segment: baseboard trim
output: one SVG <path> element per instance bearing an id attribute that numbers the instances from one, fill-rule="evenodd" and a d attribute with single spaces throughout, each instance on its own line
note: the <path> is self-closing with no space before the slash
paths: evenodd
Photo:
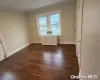
<path id="1" fill-rule="evenodd" d="M 76 45 L 77 44 L 73 41 L 61 41 L 58 43 L 56 44 L 72 44 Z M 42 44 L 42 42 L 31 42 L 34 44 Z"/>
<path id="2" fill-rule="evenodd" d="M 38 41 L 34 41 L 32 43 L 37 44 L 41 44 L 43 43 Z"/>
<path id="3" fill-rule="evenodd" d="M 16 49 L 11 52 L 8 52 L 7 57 L 8 57 L 19 51 L 28 46 L 33 43 L 29 43 L 27 44 L 26 44 Z"/>
<path id="4" fill-rule="evenodd" d="M 71 41 L 60 41 L 60 44 L 75 44 L 75 42 Z"/>

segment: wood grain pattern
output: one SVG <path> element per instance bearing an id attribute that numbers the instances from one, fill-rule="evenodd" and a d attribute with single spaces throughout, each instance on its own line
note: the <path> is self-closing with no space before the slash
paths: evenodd
<path id="1" fill-rule="evenodd" d="M 20 51 L 16 53 L 10 57 L 1 62 L 0 63 L 0 80 L 71 80 L 70 75 L 78 75 L 79 70 L 77 57 L 76 56 L 75 49 L 75 45 L 66 45 L 50 46 L 44 46 L 37 44 L 31 44 L 31 45 Z"/>

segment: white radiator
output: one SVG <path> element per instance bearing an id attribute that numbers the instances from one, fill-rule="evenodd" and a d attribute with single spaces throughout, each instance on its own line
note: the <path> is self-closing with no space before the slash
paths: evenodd
<path id="1" fill-rule="evenodd" d="M 45 35 L 47 36 L 41 36 L 41 39 L 42 45 L 53 45 L 57 46 L 57 36 L 49 35 Z"/>

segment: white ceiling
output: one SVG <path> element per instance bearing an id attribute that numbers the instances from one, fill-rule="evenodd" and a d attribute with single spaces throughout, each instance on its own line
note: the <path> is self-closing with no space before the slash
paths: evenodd
<path id="1" fill-rule="evenodd" d="M 63 1 L 68 1 L 66 0 L 0 0 L 0 7 L 5 8 L 12 10 L 25 11 L 34 10 L 35 9 L 49 5 L 59 3 Z"/>

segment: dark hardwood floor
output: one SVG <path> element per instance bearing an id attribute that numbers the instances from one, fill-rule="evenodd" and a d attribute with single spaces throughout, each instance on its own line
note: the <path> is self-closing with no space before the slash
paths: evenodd
<path id="1" fill-rule="evenodd" d="M 70 76 L 73 75 L 78 75 L 79 71 L 78 62 L 75 51 L 75 45 L 66 45 L 50 46 L 44 46 L 37 44 L 33 44 L 29 46 L 22 50 L 18 52 L 6 59 L 0 62 L 0 80 L 71 80 Z"/>

